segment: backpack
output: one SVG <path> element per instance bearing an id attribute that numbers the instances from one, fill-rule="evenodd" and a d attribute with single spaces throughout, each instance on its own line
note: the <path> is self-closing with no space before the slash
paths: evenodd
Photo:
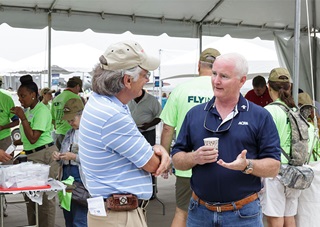
<path id="1" fill-rule="evenodd" d="M 299 166 L 303 165 L 304 164 L 308 161 L 309 157 L 308 150 L 308 142 L 309 138 L 308 131 L 309 125 L 307 121 L 300 113 L 299 108 L 298 110 L 294 110 L 281 103 L 277 102 L 274 102 L 269 104 L 276 105 L 278 105 L 282 110 L 286 112 L 288 118 L 291 124 L 291 140 L 290 155 L 290 159 L 288 159 L 290 165 Z"/>

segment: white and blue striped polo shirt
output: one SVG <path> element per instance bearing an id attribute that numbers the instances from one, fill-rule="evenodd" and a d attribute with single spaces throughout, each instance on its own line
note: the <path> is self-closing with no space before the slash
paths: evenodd
<path id="1" fill-rule="evenodd" d="M 137 128 L 132 118 L 126 105 L 122 104 L 115 96 L 104 96 L 93 93 L 90 98 L 85 107 L 82 115 L 79 132 L 79 154 L 82 170 L 85 176 L 86 184 L 88 190 L 93 197 L 102 196 L 106 198 L 115 193 L 131 193 L 137 195 L 139 199 L 149 199 L 152 194 L 152 182 L 150 173 L 141 169 L 151 158 L 153 154 L 152 148 L 140 133 Z"/>

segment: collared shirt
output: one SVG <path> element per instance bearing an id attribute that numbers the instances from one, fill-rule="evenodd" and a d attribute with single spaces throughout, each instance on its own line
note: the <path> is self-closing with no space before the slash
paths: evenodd
<path id="1" fill-rule="evenodd" d="M 249 91 L 248 91 L 246 95 L 245 96 L 246 99 L 258 105 L 263 107 L 273 102 L 273 101 L 269 94 L 268 89 L 266 89 L 264 93 L 260 96 L 257 96 L 253 89 Z"/>
<path id="2" fill-rule="evenodd" d="M 222 125 L 222 120 L 214 105 L 215 97 L 207 103 L 193 107 L 187 114 L 172 152 L 173 156 L 180 151 L 191 152 L 204 145 L 203 139 L 207 137 L 219 137 L 219 155 L 218 159 L 222 159 L 226 162 L 233 162 L 242 151 L 242 150 L 247 149 L 247 159 L 255 159 L 272 158 L 280 161 L 280 145 L 278 133 L 272 117 L 269 112 L 260 106 L 254 105 L 245 99 L 241 94 L 239 100 L 234 110 L 226 121 Z M 231 170 L 223 167 L 214 162 L 202 165 L 197 165 L 192 169 L 191 186 L 192 190 L 202 199 L 208 202 L 229 202 L 241 199 L 253 193 L 261 191 L 261 178 L 251 175 L 247 175 L 239 171 Z M 204 121 L 206 118 L 206 126 L 209 130 L 204 127 Z M 221 131 L 219 133 L 211 131 Z"/>
<path id="3" fill-rule="evenodd" d="M 61 147 L 60 152 L 62 153 L 71 152 L 75 154 L 76 154 L 76 160 L 66 160 L 62 161 L 64 165 L 68 165 L 69 164 L 78 166 L 80 162 L 78 152 L 79 149 L 78 144 L 78 138 L 79 130 L 74 130 L 76 129 L 72 128 L 66 134 L 61 144 Z"/>
<path id="4" fill-rule="evenodd" d="M 128 106 L 123 104 L 114 96 L 105 96 L 93 93 L 90 98 L 85 107 L 82 116 L 79 131 L 79 157 L 83 172 L 85 176 L 87 189 L 93 197 L 102 196 L 106 198 L 115 193 L 131 193 L 137 195 L 139 199 L 149 199 L 152 194 L 152 185 L 151 174 L 141 168 L 150 160 L 154 152 L 152 148 L 139 131 L 129 112 Z"/>
<path id="5" fill-rule="evenodd" d="M 159 117 L 161 113 L 161 105 L 157 99 L 153 96 L 145 92 L 145 93 L 142 99 L 141 99 L 137 104 L 135 100 L 131 100 L 128 104 L 132 117 L 137 125 L 139 127 L 143 125 L 144 123 L 148 123 Z M 156 124 L 146 130 L 139 129 L 141 132 L 150 131 L 156 128 Z"/>
<path id="6" fill-rule="evenodd" d="M 174 89 L 170 95 L 164 108 L 160 116 L 164 123 L 176 129 L 176 135 L 178 136 L 181 127 L 186 114 L 193 107 L 202 103 L 208 102 L 213 96 L 213 90 L 211 82 L 211 76 L 200 76 L 193 79 L 183 83 L 178 86 Z M 182 177 L 186 177 L 190 178 L 192 173 L 191 170 L 183 171 L 175 169 L 175 175 Z"/>

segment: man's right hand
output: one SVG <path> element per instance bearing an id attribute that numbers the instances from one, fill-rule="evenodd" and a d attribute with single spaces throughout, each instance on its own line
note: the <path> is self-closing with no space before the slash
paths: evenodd
<path id="1" fill-rule="evenodd" d="M 216 162 L 218 158 L 218 150 L 215 150 L 213 146 L 209 146 L 205 145 L 206 146 L 201 146 L 200 148 L 191 154 L 193 154 L 193 158 L 196 164 L 203 165 L 203 164 Z"/>
<path id="2" fill-rule="evenodd" d="M 0 150 L 0 161 L 2 162 L 6 162 L 11 160 L 12 158 L 13 157 L 9 154 L 5 153 L 5 151 L 1 149 Z"/>

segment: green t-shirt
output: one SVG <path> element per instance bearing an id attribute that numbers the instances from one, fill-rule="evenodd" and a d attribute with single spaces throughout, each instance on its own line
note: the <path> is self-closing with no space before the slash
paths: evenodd
<path id="1" fill-rule="evenodd" d="M 25 113 L 26 119 L 27 119 L 29 123 L 31 128 L 34 130 L 42 131 L 42 133 L 36 143 L 32 144 L 30 143 L 25 134 L 23 128 L 22 124 L 20 124 L 20 126 L 21 140 L 23 144 L 24 150 L 31 150 L 49 143 L 53 142 L 50 129 L 51 129 L 52 119 L 50 112 L 46 106 L 41 102 L 40 102 L 32 109 L 28 108 Z"/>
<path id="2" fill-rule="evenodd" d="M 264 107 L 264 108 L 268 110 L 272 116 L 274 121 L 277 128 L 280 139 L 280 145 L 283 150 L 289 155 L 290 154 L 291 140 L 291 127 L 290 120 L 289 120 L 285 111 L 281 109 L 281 107 L 277 105 L 268 105 Z M 281 163 L 285 164 L 289 163 L 286 157 L 282 154 L 281 155 Z M 284 104 L 286 103 L 282 102 L 279 98 L 274 102 L 279 102 Z"/>
<path id="3" fill-rule="evenodd" d="M 11 122 L 11 118 L 15 115 L 10 112 L 10 110 L 11 108 L 15 106 L 12 98 L 10 95 L 2 91 L 2 89 L 0 89 L 0 125 L 3 126 L 8 124 Z M 0 131 L 0 139 L 3 139 L 11 135 L 11 130 L 10 128 L 8 129 L 4 129 Z"/>
<path id="4" fill-rule="evenodd" d="M 211 82 L 211 76 L 200 76 L 181 84 L 174 89 L 170 95 L 162 112 L 160 116 L 164 123 L 176 129 L 176 137 L 179 133 L 186 114 L 193 107 L 199 104 L 204 103 L 210 100 L 213 96 L 213 90 Z M 182 177 L 191 177 L 192 171 L 190 170 L 186 171 L 176 170 L 175 175 Z"/>
<path id="5" fill-rule="evenodd" d="M 320 160 L 320 142 L 315 134 L 315 129 L 313 124 L 309 122 L 309 124 L 308 133 L 309 137 L 308 148 L 310 152 L 310 148 L 314 142 L 313 150 L 314 148 L 315 154 L 311 154 L 310 158 L 310 162 L 312 162 Z M 316 133 L 318 133 L 317 131 Z M 311 151 L 312 153 L 312 150 Z"/>
<path id="6" fill-rule="evenodd" d="M 51 109 L 52 120 L 56 121 L 55 122 L 55 133 L 65 135 L 67 131 L 71 129 L 71 127 L 66 120 L 62 120 L 64 106 L 67 101 L 73 98 L 77 98 L 80 99 L 80 97 L 76 94 L 68 90 L 64 90 L 63 92 L 53 99 Z"/>
<path id="7" fill-rule="evenodd" d="M 49 110 L 51 114 L 51 109 L 52 103 L 50 102 L 47 103 L 49 104 L 44 104 Z M 50 132 L 54 131 L 54 126 L 52 123 L 51 126 Z"/>

